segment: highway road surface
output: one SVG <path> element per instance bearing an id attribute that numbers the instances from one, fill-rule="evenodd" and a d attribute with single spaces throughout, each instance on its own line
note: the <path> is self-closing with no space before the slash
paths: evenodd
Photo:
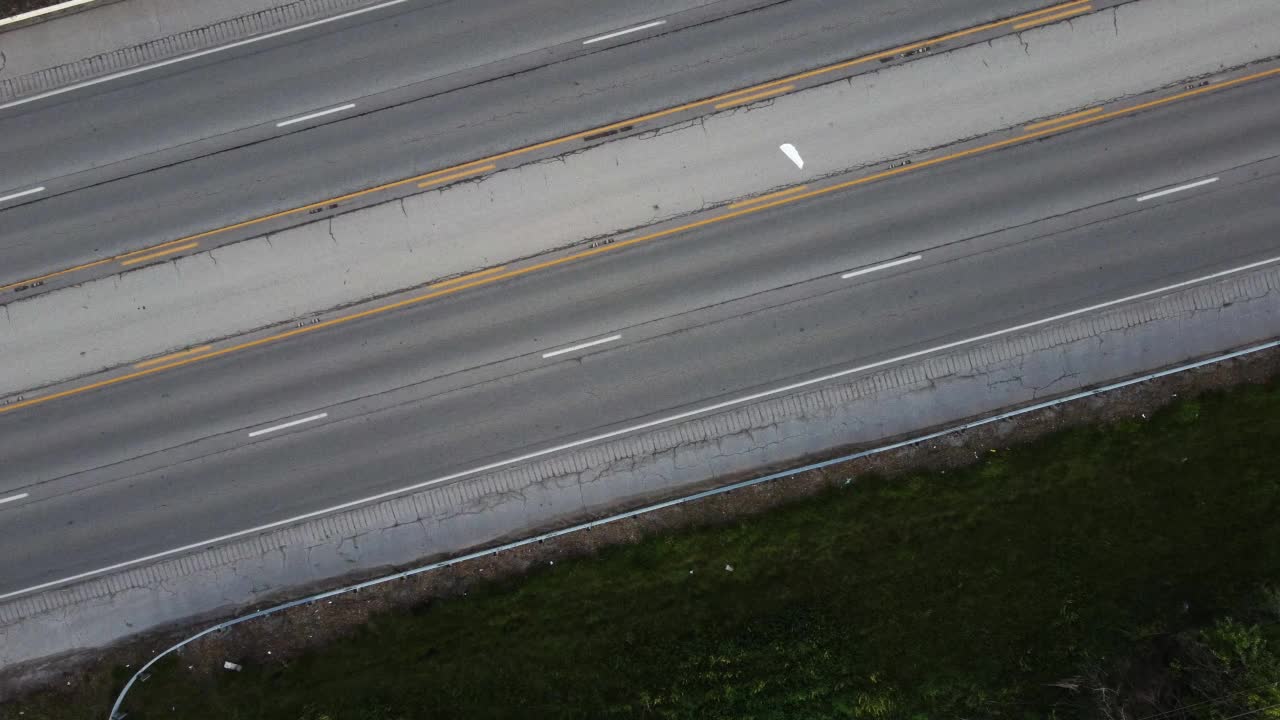
<path id="1" fill-rule="evenodd" d="M 470 470 L 787 386 L 951 346 L 989 334 L 1280 259 L 1280 78 L 1273 76 L 1132 115 L 668 236 L 77 395 L 0 413 L 0 522 L 7 550 L 0 558 L 0 598 L 80 574 L 426 482 L 446 482 Z"/>
<path id="2" fill-rule="evenodd" d="M 432 3 L 414 2 L 303 32 L 0 110 L 0 288 L 8 289 L 24 280 L 426 172 L 716 95 L 791 73 L 1050 6 L 1043 0 L 881 0 L 853 3 L 822 0 L 665 0 L 642 3 L 605 3 L 588 0 L 462 0 Z M 225 230 L 216 242 L 229 242 L 316 218 L 304 212 L 262 224 Z M 708 105 L 661 121 L 673 121 L 715 109 Z M 576 140 L 548 152 L 576 150 L 584 141 Z"/>

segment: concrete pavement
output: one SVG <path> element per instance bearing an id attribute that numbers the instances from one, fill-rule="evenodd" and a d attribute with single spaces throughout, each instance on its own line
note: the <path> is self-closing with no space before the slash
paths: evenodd
<path id="1" fill-rule="evenodd" d="M 880 360 L 1280 255 L 1273 231 L 1280 212 L 1269 200 L 1280 188 L 1280 153 L 1255 157 L 1274 126 L 1259 109 L 1275 103 L 1275 86 L 1259 84 L 1189 110 L 1169 108 L 848 192 L 787 206 L 532 275 L 475 289 L 76 396 L 0 415 L 0 453 L 7 465 L 0 496 L 29 495 L 5 510 L 6 529 L 15 539 L 0 562 L 1 594 L 410 485 L 752 391 Z M 1217 177 L 1212 184 L 1141 202 L 1126 192 L 1130 183 L 1152 172 Z M 616 334 L 616 341 L 550 358 L 545 353 Z M 845 278 L 846 272 L 913 255 L 915 262 Z M 316 418 L 294 429 L 249 435 L 300 418 Z"/>
<path id="2" fill-rule="evenodd" d="M 277 128 L 275 123 L 350 102 L 358 102 L 359 114 L 610 48 L 611 44 L 582 45 L 583 38 L 660 17 L 672 28 L 747 11 L 765 0 L 664 0 L 643 6 L 564 0 L 513 3 L 494 0 L 416 3 L 388 7 L 173 66 L 145 72 L 86 89 L 12 107 L 13 103 L 0 103 L 0 158 L 7 168 L 3 183 L 16 187 L 37 184 L 49 187 L 49 194 L 62 193 L 188 159 L 257 143 L 270 137 L 315 126 L 316 122 Z M 93 168 L 101 171 L 70 178 Z"/>
<path id="3" fill-rule="evenodd" d="M 1137 303 L 855 377 L 801 394 L 776 398 L 548 458 L 250 536 L 204 550 L 123 569 L 60 589 L 0 602 L 0 664 L 9 680 L 21 682 L 59 671 L 58 661 L 87 661 L 95 648 L 167 625 L 235 613 L 319 584 L 449 555 L 527 533 L 529 528 L 557 527 L 634 503 L 643 503 L 701 482 L 782 463 L 830 448 L 874 442 L 941 421 L 1005 407 L 1121 377 L 1270 335 L 1280 312 L 1280 275 L 1273 268 Z"/>
<path id="4" fill-rule="evenodd" d="M 0 349 L 12 371 L 4 373 L 4 390 L 10 392 L 195 344 L 420 283 L 696 211 L 704 207 L 978 134 L 994 125 L 1026 122 L 1121 96 L 1273 52 L 1276 38 L 1264 29 L 1274 11 L 1267 2 L 1232 3 L 1230 19 L 1224 20 L 1223 9 L 1180 0 L 1152 0 L 1059 24 L 782 98 L 750 110 L 722 113 L 689 126 L 605 144 L 555 162 L 532 165 L 304 227 L 6 306 L 13 342 Z M 779 140 L 795 141 L 811 160 L 801 173 L 776 151 Z M 1132 184 L 1131 193 L 1174 179 L 1153 179 Z M 49 316 L 63 318 L 55 327 L 41 320 Z M 1126 66 L 1126 73 L 1105 73 L 1105 69 Z"/>
<path id="5" fill-rule="evenodd" d="M 47 16 L 30 23 L 0 27 L 0 103 L 6 102 L 154 62 L 162 62 L 181 55 L 385 2 L 381 0 L 120 0 L 96 2 L 70 13 Z"/>
<path id="6" fill-rule="evenodd" d="M 0 290 L 26 278 L 282 211 L 322 199 L 711 96 L 755 82 L 987 20 L 1033 4 L 1028 0 L 1002 0 L 976 12 L 968 3 L 940 13 L 932 0 L 851 5 L 812 1 L 721 0 L 713 3 L 679 0 L 640 5 L 556 0 L 528 3 L 484 1 L 423 5 L 362 25 L 268 48 L 246 46 L 215 63 L 123 82 L 95 91 L 0 112 L 0 164 L 8 168 L 0 197 L 40 186 L 43 191 L 0 203 L 7 231 L 0 239 Z M 217 242 L 229 242 L 316 218 L 302 213 L 217 234 Z M 646 20 L 665 24 L 591 45 L 589 40 Z M 695 116 L 684 113 L 644 125 L 650 130 Z M 587 144 L 577 139 L 549 155 L 575 151 Z M 277 124 L 329 110 L 328 114 L 282 127 Z"/>
<path id="7" fill-rule="evenodd" d="M 984 45 L 980 56 L 951 55 L 705 119 L 701 124 L 608 143 L 547 165 L 525 166 L 394 206 L 404 221 L 370 214 L 362 224 L 325 223 L 330 248 L 357 241 L 374 261 L 356 284 L 381 282 L 401 271 L 405 254 L 381 254 L 368 233 L 381 231 L 413 252 L 417 222 L 483 257 L 485 240 L 538 243 L 593 224 L 632 221 L 630 202 L 661 199 L 683 230 L 636 243 L 638 231 L 573 261 L 539 267 L 531 261 L 433 290 L 435 298 L 393 306 L 381 301 L 333 314 L 334 321 L 212 344 L 209 360 L 157 362 L 146 375 L 45 403 L 39 395 L 0 410 L 0 518 L 9 541 L 0 568 L 0 663 L 9 665 L 103 642 L 354 572 L 460 550 L 751 468 L 919 428 L 1276 335 L 1280 284 L 1276 77 L 1235 82 L 1272 65 L 1241 69 L 1144 98 L 1130 97 L 1090 109 L 1071 132 L 1038 137 L 1044 116 L 1081 108 L 1036 85 L 995 111 L 1012 129 L 913 156 L 910 168 L 841 171 L 874 153 L 911 144 L 985 124 L 962 91 L 1004 99 L 968 62 L 1001 58 L 1004 79 L 1094 93 L 1124 91 L 1115 78 L 1072 79 L 1091 62 L 1132 61 L 1134 74 L 1149 79 L 1218 63 L 1144 47 L 1126 19 L 1178 24 L 1177 1 L 1122 7 L 1109 35 L 1145 52 L 1133 59 L 1106 43 L 1094 17 Z M 240 242 L 208 255 L 227 267 L 227 293 L 201 309 L 207 314 L 246 313 L 243 264 L 230 262 Z M 202 282 L 196 257 L 167 266 L 181 272 L 168 293 L 155 294 L 162 310 Z M 808 187 L 734 209 L 719 204 L 798 182 Z M 777 129 L 806 156 L 805 177 L 777 151 Z M 50 364 L 59 357 L 18 346 L 13 332 L 0 352 Z M 877 134 L 866 118 L 913 120 Z M 917 99 L 945 77 L 941 106 Z M 932 68 L 928 76 L 881 85 L 914 67 Z M 537 167 L 546 186 L 509 181 Z M 448 197 L 461 199 L 459 218 L 440 214 Z M 1125 14 L 1139 6 L 1164 9 L 1158 18 Z M 65 292 L 7 306 L 11 328 L 15 309 Z M 966 86 L 947 69 L 981 76 Z M 99 334 L 121 350 L 131 338 Z M 312 295 L 323 276 L 306 270 Z M 317 261 L 313 253 L 294 256 L 300 267 Z M 1071 34 L 1083 30 L 1086 61 Z"/>

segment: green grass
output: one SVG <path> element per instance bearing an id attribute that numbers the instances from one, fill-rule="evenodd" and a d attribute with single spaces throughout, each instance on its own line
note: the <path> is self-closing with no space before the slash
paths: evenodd
<path id="1" fill-rule="evenodd" d="M 134 692 L 130 718 L 353 720 L 456 717 L 675 718 L 806 718 L 1075 717 L 1087 714 L 1082 697 L 1046 684 L 1090 671 L 1121 684 L 1125 673 L 1187 679 L 1184 659 L 1203 649 L 1230 689 L 1280 671 L 1279 639 L 1260 609 L 1277 598 L 1259 590 L 1280 580 L 1280 381 L 1181 402 L 1151 418 L 1061 432 L 1025 446 L 997 452 L 964 470 L 886 478 L 864 477 L 844 488 L 739 522 L 660 537 L 554 566 L 407 613 L 381 616 L 352 638 L 279 668 L 253 668 L 194 682 L 169 668 Z"/>

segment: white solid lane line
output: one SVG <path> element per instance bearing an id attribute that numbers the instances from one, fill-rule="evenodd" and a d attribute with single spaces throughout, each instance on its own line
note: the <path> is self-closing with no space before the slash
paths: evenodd
<path id="1" fill-rule="evenodd" d="M 621 36 L 666 24 L 666 20 L 659 20 L 604 35 L 583 41 L 582 45 L 587 45 Z"/>
<path id="2" fill-rule="evenodd" d="M 876 265 L 849 272 L 842 275 L 842 279 L 847 279 L 885 269 L 917 261 L 923 258 L 920 254 L 908 257 L 901 258 Z"/>
<path id="3" fill-rule="evenodd" d="M 1040 319 L 855 367 L 818 377 L 731 399 L 517 456 L 358 499 L 141 557 L 1 594 L 3 600 L 212 545 L 394 497 L 419 490 L 621 436 L 804 388 L 850 375 L 1017 332 L 1022 330 L 1169 292 L 1270 265 L 1280 263 L 1280 255 L 1255 262 Z"/>
<path id="4" fill-rule="evenodd" d="M 0 202 L 3 202 L 42 192 L 47 188 L 41 186 L 23 191 L 0 197 Z"/>
<path id="5" fill-rule="evenodd" d="M 250 438 L 255 437 L 269 433 L 285 429 L 328 417 L 326 413 L 320 413 L 315 415 L 259 430 L 248 433 Z"/>
<path id="6" fill-rule="evenodd" d="M 344 105 L 316 112 L 282 121 L 276 123 L 276 127 L 282 127 L 302 122 L 331 114 L 349 110 L 357 106 L 353 103 L 349 103 Z"/>
<path id="7" fill-rule="evenodd" d="M 11 108 L 121 78 L 217 53 L 349 18 L 404 3 L 409 0 L 389 0 L 380 4 L 352 11 L 253 37 L 221 46 L 200 51 L 139 67 L 72 84 L 0 105 L 0 110 Z"/>
<path id="8" fill-rule="evenodd" d="M 21 500 L 29 496 L 29 493 L 21 493 L 16 495 L 4 498 L 0 498 L 0 504 Z"/>
<path id="9" fill-rule="evenodd" d="M 1136 201 L 1141 202 L 1209 184 L 1219 181 L 1219 177 L 1214 177 L 1163 190 L 1138 197 Z"/>
<path id="10" fill-rule="evenodd" d="M 569 347 L 545 353 L 542 356 L 544 359 L 568 353 L 621 339 L 621 334 L 611 336 Z"/>

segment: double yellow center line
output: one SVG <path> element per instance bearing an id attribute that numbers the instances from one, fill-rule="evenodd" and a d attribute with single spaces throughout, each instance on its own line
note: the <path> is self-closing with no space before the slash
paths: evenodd
<path id="1" fill-rule="evenodd" d="M 1057 8 L 1041 11 L 1023 17 L 1029 19 L 1013 24 L 1013 30 L 1018 31 L 1041 25 L 1059 21 L 1092 11 L 1092 6 L 1087 3 L 1075 5 L 1065 9 L 1061 6 Z"/>
<path id="2" fill-rule="evenodd" d="M 208 352 L 203 347 L 156 359 L 159 364 L 135 371 L 82 386 L 21 401 L 0 408 L 0 414 L 115 385 L 157 373 L 264 345 L 307 333 L 394 311 L 445 296 L 552 268 L 623 248 L 716 224 L 769 209 L 836 192 L 914 171 L 1022 143 L 1069 129 L 1125 116 L 1254 81 L 1280 75 L 1280 67 L 1201 87 L 1114 111 L 1076 113 L 1077 119 L 1053 124 L 1049 127 L 968 149 L 903 165 L 862 177 L 813 190 L 803 191 L 807 186 L 781 191 L 731 205 L 728 212 L 678 226 L 653 232 L 514 269 L 494 268 L 427 286 L 426 293 L 388 304 Z"/>
<path id="3" fill-rule="evenodd" d="M 148 253 L 137 255 L 133 255 L 121 260 L 121 265 L 126 267 L 182 252 L 192 250 L 199 246 L 199 242 L 189 242 Z"/>
<path id="4" fill-rule="evenodd" d="M 1096 107 L 1035 123 L 1030 124 L 1024 127 L 1024 131 L 1031 132 L 1058 125 L 1074 120 L 1096 114 L 1102 112 L 1101 108 Z"/>
<path id="5" fill-rule="evenodd" d="M 680 105 L 622 121 L 489 156 L 480 159 L 251 219 L 148 247 L 0 286 L 0 293 L 38 284 L 52 279 L 118 262 L 125 268 L 197 248 L 192 243 L 216 235 L 242 229 L 285 217 L 326 209 L 330 206 L 379 192 L 417 183 L 421 189 L 480 175 L 495 169 L 500 161 L 568 143 L 592 139 L 600 134 L 627 131 L 637 125 L 695 109 L 706 108 L 721 110 L 784 94 L 795 89 L 797 83 L 849 69 L 863 64 L 889 59 L 930 48 L 946 42 L 1005 27 L 1017 28 L 1026 23 L 1042 24 L 1059 15 L 1070 16 L 1087 12 L 1091 7 L 1086 0 L 1075 0 L 1040 10 L 946 34 L 826 66 L 709 98 Z"/>
<path id="6" fill-rule="evenodd" d="M 795 89 L 795 85 L 787 84 L 727 100 L 716 104 L 713 108 L 720 110 L 740 105 L 748 104 L 753 102 L 789 92 Z"/>

